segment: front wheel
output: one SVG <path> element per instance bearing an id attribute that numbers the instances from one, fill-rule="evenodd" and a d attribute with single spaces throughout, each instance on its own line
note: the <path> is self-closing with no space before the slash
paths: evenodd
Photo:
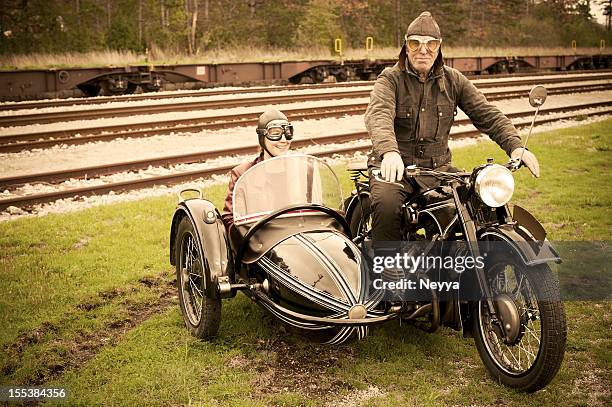
<path id="1" fill-rule="evenodd" d="M 530 267 L 526 267 L 522 261 L 512 256 L 492 256 L 487 260 L 487 272 L 497 309 L 497 315 L 501 323 L 492 322 L 486 301 L 481 301 L 475 304 L 474 333 L 475 343 L 483 363 L 493 379 L 509 387 L 526 392 L 534 392 L 546 386 L 558 372 L 564 356 L 566 341 L 566 319 L 563 304 L 560 299 L 559 282 L 546 264 Z"/>
<path id="2" fill-rule="evenodd" d="M 189 218 L 185 216 L 179 224 L 177 234 L 176 272 L 180 306 L 185 324 L 189 331 L 196 337 L 202 339 L 209 339 L 217 335 L 221 318 L 221 299 L 213 299 L 206 296 L 205 291 L 205 264 L 202 251 L 193 226 Z"/>

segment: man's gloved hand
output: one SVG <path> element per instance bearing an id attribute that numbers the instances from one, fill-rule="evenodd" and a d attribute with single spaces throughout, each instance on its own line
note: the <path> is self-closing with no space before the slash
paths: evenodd
<path id="1" fill-rule="evenodd" d="M 401 181 L 404 171 L 404 166 L 403 161 L 399 153 L 395 151 L 389 151 L 391 152 L 384 153 L 381 165 L 381 174 L 384 180 L 388 182 L 392 182 Z"/>
<path id="2" fill-rule="evenodd" d="M 528 168 L 535 177 L 539 177 L 540 175 L 539 163 L 535 155 L 528 150 L 525 150 L 523 155 L 523 148 L 518 148 L 513 150 L 511 154 L 511 158 L 518 161 L 521 157 L 522 153 L 522 161 Z"/>

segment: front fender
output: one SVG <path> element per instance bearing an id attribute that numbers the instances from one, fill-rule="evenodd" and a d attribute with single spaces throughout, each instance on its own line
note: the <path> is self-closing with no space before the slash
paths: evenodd
<path id="1" fill-rule="evenodd" d="M 199 244 L 207 267 L 204 266 L 206 295 L 210 298 L 217 298 L 217 278 L 228 275 L 233 282 L 232 262 L 230 260 L 231 254 L 225 228 L 218 211 L 212 203 L 204 199 L 190 199 L 178 203 L 173 216 L 170 237 L 170 263 L 176 266 L 176 236 L 179 224 L 182 218 L 188 216 L 195 229 Z M 215 219 L 209 223 L 205 222 L 205 216 L 212 211 Z"/>
<path id="2" fill-rule="evenodd" d="M 561 259 L 551 243 L 547 240 L 539 241 L 534 239 L 532 233 L 526 233 L 521 227 L 518 223 L 516 225 L 508 224 L 487 228 L 479 232 L 478 241 L 491 240 L 500 240 L 506 242 L 516 253 L 526 266 L 532 266 L 544 263 L 551 262 L 561 263 Z"/>

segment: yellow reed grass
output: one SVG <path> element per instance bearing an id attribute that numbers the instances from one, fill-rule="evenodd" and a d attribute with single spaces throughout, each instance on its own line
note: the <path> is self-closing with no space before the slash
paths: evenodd
<path id="1" fill-rule="evenodd" d="M 15 69 L 39 69 L 77 67 L 118 66 L 144 64 L 200 64 L 254 62 L 274 62 L 299 60 L 321 60 L 338 59 L 340 55 L 332 52 L 326 48 L 298 48 L 292 49 L 270 48 L 232 48 L 208 50 L 195 55 L 187 55 L 155 47 L 145 53 L 140 53 L 129 51 L 106 50 L 83 53 L 70 52 L 59 54 L 38 53 L 23 55 L 4 55 L 0 63 L 0 69 L 6 70 Z M 510 47 L 496 48 L 474 47 L 455 47 L 443 46 L 443 54 L 448 57 L 557 55 L 590 54 L 606 53 L 607 49 L 591 48 L 579 48 L 575 51 L 570 47 L 547 48 L 531 47 Z M 348 49 L 343 52 L 342 59 L 392 59 L 397 57 L 399 49 L 395 47 L 375 47 L 370 53 L 363 49 Z"/>

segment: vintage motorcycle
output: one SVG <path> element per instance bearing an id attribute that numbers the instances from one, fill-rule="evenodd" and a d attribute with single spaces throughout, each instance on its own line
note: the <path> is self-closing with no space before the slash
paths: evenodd
<path id="1" fill-rule="evenodd" d="M 460 277 L 467 281 L 466 287 L 477 288 L 478 295 L 465 293 L 450 301 L 439 301 L 430 314 L 431 324 L 427 329 L 433 332 L 440 324 L 463 330 L 464 336 L 473 336 L 481 358 L 491 376 L 496 380 L 510 387 L 526 391 L 536 391 L 550 382 L 560 367 L 565 351 L 567 329 L 565 314 L 558 281 L 547 263 L 562 261 L 546 238 L 546 231 L 533 215 L 516 204 L 511 211 L 508 205 L 514 190 L 513 172 L 520 168 L 521 159 L 503 165 L 495 164 L 489 158 L 488 163 L 477 167 L 471 172 L 445 172 L 411 166 L 405 169 L 405 177 L 429 176 L 437 178 L 441 185 L 415 195 L 402 205 L 402 236 L 405 241 L 414 242 L 425 241 L 450 243 L 454 250 L 466 250 L 474 255 L 489 251 L 484 267 L 474 267 L 473 273 Z M 367 242 L 371 239 L 370 196 L 366 165 L 357 162 L 348 168 L 355 186 L 352 196 L 344 203 L 354 243 Z M 535 86 L 529 94 L 530 103 L 536 110 L 525 144 L 528 140 L 540 107 L 547 98 L 547 90 L 542 86 Z M 383 182 L 378 171 L 374 170 L 371 174 Z M 435 292 L 431 302 L 436 303 Z"/>
<path id="2" fill-rule="evenodd" d="M 312 156 L 293 154 L 265 160 L 250 169 L 238 179 L 234 191 L 234 229 L 227 235 L 218 210 L 195 189 L 198 197 L 187 198 L 190 189 L 181 191 L 172 222 L 170 238 L 170 261 L 176 268 L 180 307 L 187 327 L 197 338 L 208 339 L 217 333 L 220 324 L 222 299 L 234 297 L 240 290 L 280 320 L 306 332 L 313 332 L 326 343 L 335 344 L 367 336 L 369 326 L 396 319 L 414 322 L 432 332 L 442 325 L 463 331 L 465 336 L 474 336 L 479 353 L 488 371 L 495 379 L 508 386 L 525 391 L 536 391 L 550 382 L 560 367 L 565 348 L 566 326 L 558 283 L 546 263 L 561 260 L 545 239 L 545 231 L 533 216 L 516 205 L 512 214 L 507 206 L 514 187 L 511 171 L 519 167 L 512 162 L 505 166 L 490 163 L 477 167 L 470 173 L 448 173 L 409 167 L 405 176 L 428 175 L 440 178 L 441 185 L 405 203 L 403 232 L 407 242 L 459 243 L 462 250 L 476 255 L 501 242 L 505 250 L 492 250 L 484 265 L 475 267 L 459 275 L 449 270 L 448 278 L 467 287 L 477 287 L 478 297 L 459 290 L 444 298 L 431 289 L 427 297 L 418 299 L 390 298 L 385 290 L 373 289 L 372 256 L 370 247 L 368 184 L 361 179 L 367 168 L 360 166 L 350 168 L 357 188 L 349 198 L 343 199 L 338 177 L 327 163 Z M 539 87 L 529 95 L 533 105 L 539 107 L 547 95 Z M 423 270 L 412 277 L 423 280 L 432 270 Z"/>

